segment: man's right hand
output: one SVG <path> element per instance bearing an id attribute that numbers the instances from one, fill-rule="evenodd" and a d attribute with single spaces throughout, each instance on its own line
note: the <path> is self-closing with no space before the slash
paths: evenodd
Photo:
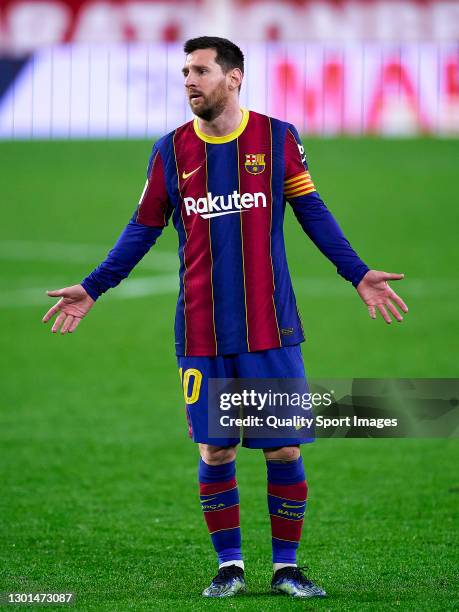
<path id="1" fill-rule="evenodd" d="M 47 323 L 56 313 L 60 313 L 57 317 L 52 327 L 51 332 L 56 333 L 61 328 L 61 334 L 70 333 L 74 331 L 82 319 L 91 309 L 95 302 L 87 293 L 81 284 L 76 285 L 56 290 L 47 291 L 48 297 L 58 297 L 62 298 L 43 316 L 42 322 Z"/>

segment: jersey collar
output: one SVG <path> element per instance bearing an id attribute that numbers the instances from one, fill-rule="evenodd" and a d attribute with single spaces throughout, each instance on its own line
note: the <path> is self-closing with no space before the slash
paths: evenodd
<path id="1" fill-rule="evenodd" d="M 246 127 L 249 119 L 249 112 L 247 109 L 240 107 L 243 115 L 240 125 L 234 130 L 228 134 L 223 136 L 211 136 L 204 133 L 200 130 L 198 123 L 198 118 L 194 118 L 193 124 L 194 130 L 197 136 L 202 140 L 207 143 L 214 144 L 222 144 L 227 143 L 239 137 L 242 133 Z"/>

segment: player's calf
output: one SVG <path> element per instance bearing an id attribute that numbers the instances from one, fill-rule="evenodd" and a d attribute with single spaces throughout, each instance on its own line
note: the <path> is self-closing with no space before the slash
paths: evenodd
<path id="1" fill-rule="evenodd" d="M 203 513 L 213 545 L 218 557 L 219 570 L 211 584 L 202 594 L 207 597 L 224 597 L 234 595 L 245 587 L 243 570 L 244 566 L 242 558 L 239 509 L 239 497 L 236 476 L 235 461 L 217 465 L 210 465 L 201 459 L 199 466 L 200 498 Z"/>

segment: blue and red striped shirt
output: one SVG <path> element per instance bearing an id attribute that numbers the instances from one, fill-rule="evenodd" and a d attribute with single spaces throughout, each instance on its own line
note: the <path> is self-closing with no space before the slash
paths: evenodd
<path id="1" fill-rule="evenodd" d="M 94 299 L 124 278 L 154 243 L 171 216 L 179 237 L 180 287 L 175 320 L 176 351 L 178 355 L 208 356 L 257 351 L 295 344 L 305 340 L 287 264 L 283 230 L 285 207 L 288 200 L 305 232 L 337 267 L 339 273 L 356 286 L 369 269 L 351 247 L 318 194 L 310 175 L 298 133 L 291 124 L 243 108 L 243 118 L 239 127 L 231 134 L 221 137 L 208 136 L 200 131 L 196 118 L 163 137 L 154 145 L 148 168 L 147 181 L 135 214 L 105 261 L 81 283 Z"/>

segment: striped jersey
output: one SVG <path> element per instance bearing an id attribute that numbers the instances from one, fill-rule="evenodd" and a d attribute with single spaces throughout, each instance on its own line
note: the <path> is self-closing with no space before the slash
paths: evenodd
<path id="1" fill-rule="evenodd" d="M 290 124 L 243 108 L 240 127 L 230 134 L 222 137 L 208 136 L 201 131 L 196 118 L 163 137 L 154 145 L 148 168 L 147 181 L 132 223 L 140 227 L 164 229 L 171 217 L 179 239 L 179 291 L 175 320 L 176 353 L 180 355 L 209 356 L 257 351 L 296 344 L 305 339 L 287 264 L 283 228 L 285 208 L 288 200 L 306 232 L 319 247 L 338 266 L 338 272 L 356 284 L 368 269 L 352 249 L 316 191 L 297 131 Z M 86 287 L 97 293 L 89 278 Z"/>

